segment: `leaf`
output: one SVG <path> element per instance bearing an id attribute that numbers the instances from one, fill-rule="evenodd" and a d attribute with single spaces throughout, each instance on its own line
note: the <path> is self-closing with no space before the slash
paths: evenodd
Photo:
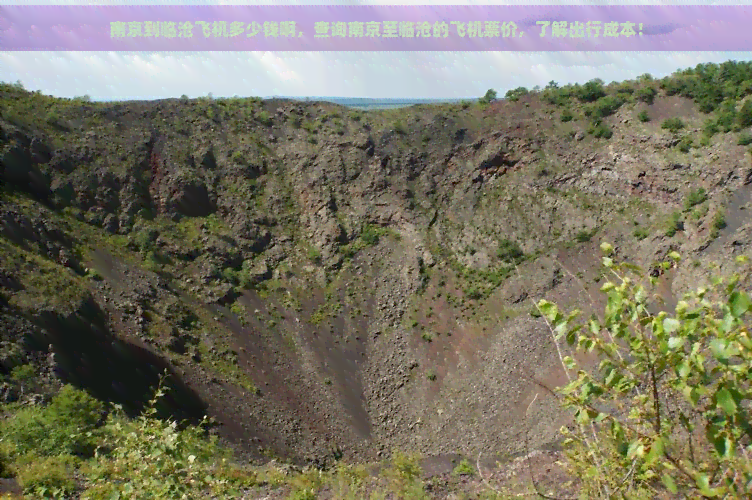
<path id="1" fill-rule="evenodd" d="M 612 259 L 608 257 L 603 257 L 602 260 L 603 265 L 607 268 L 609 268 L 613 267 L 614 264 Z"/>
<path id="2" fill-rule="evenodd" d="M 710 489 L 709 481 L 709 477 L 705 474 L 700 473 L 696 475 L 695 481 L 698 488 L 703 496 L 712 497 L 717 497 L 717 491 Z"/>
<path id="3" fill-rule="evenodd" d="M 652 444 L 649 452 L 646 457 L 646 463 L 653 463 L 654 461 L 663 457 L 664 451 L 664 443 L 662 438 L 658 437 Z"/>
<path id="4" fill-rule="evenodd" d="M 671 476 L 666 473 L 662 477 L 662 482 L 671 493 L 676 494 L 678 493 L 678 489 L 676 484 L 674 480 Z"/>
<path id="5" fill-rule="evenodd" d="M 752 307 L 752 303 L 749 297 L 745 292 L 741 291 L 734 291 L 731 295 L 729 301 L 729 305 L 731 310 L 731 314 L 736 318 L 739 318 L 745 314 Z"/>
<path id="6" fill-rule="evenodd" d="M 610 255 L 613 251 L 613 246 L 610 244 L 606 242 L 601 242 L 600 247 L 601 251 L 606 255 Z"/>
<path id="7" fill-rule="evenodd" d="M 716 393 L 716 398 L 717 404 L 727 415 L 731 416 L 735 414 L 737 410 L 737 405 L 732 396 L 729 390 L 724 387 Z"/>
<path id="8" fill-rule="evenodd" d="M 667 256 L 671 259 L 677 262 L 681 260 L 681 256 L 675 251 L 670 251 Z"/>
<path id="9" fill-rule="evenodd" d="M 672 333 L 679 329 L 681 323 L 677 319 L 673 318 L 665 318 L 663 321 L 663 325 L 664 331 L 668 333 Z"/>
<path id="10" fill-rule="evenodd" d="M 681 348 L 685 343 L 685 339 L 681 337 L 670 337 L 668 341 L 668 347 L 673 350 L 675 350 Z M 665 325 L 664 323 L 664 327 L 665 329 Z"/>

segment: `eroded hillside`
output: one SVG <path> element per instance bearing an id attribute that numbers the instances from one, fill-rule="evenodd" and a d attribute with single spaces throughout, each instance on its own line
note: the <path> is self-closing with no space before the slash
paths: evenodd
<path id="1" fill-rule="evenodd" d="M 752 112 L 752 86 L 734 82 L 734 97 L 693 95 L 686 88 L 704 77 L 700 70 L 659 81 L 648 79 L 604 86 L 597 82 L 518 95 L 492 103 L 428 106 L 364 113 L 328 104 L 250 99 L 165 100 L 150 102 L 90 103 L 53 98 L 6 85 L 0 91 L 0 166 L 3 176 L 0 287 L 3 370 L 32 362 L 45 388 L 68 381 L 137 412 L 148 398 L 159 373 L 166 369 L 175 388 L 162 412 L 184 418 L 216 417 L 219 433 L 247 456 L 324 463 L 339 458 L 370 461 L 396 448 L 432 455 L 509 455 L 553 444 L 567 417 L 538 384 L 554 387 L 564 381 L 546 323 L 533 312 L 532 301 L 541 298 L 589 310 L 603 272 L 597 249 L 602 239 L 613 243 L 619 256 L 650 269 L 671 250 L 679 250 L 686 260 L 664 283 L 667 300 L 703 278 L 707 264 L 752 252 L 752 164 L 748 146 Z M 6 400 L 24 397 L 17 386 L 6 384 Z"/>

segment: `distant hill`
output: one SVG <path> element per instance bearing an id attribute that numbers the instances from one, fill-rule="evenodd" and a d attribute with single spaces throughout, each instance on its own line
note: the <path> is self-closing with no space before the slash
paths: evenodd
<path id="1" fill-rule="evenodd" d="M 301 97 L 275 96 L 271 98 L 289 99 L 301 101 L 319 101 L 330 102 L 345 106 L 361 109 L 384 109 L 405 107 L 420 104 L 430 104 L 453 103 L 463 101 L 474 101 L 478 98 L 433 99 L 391 98 L 393 99 L 381 98 L 360 98 L 338 97 Z"/>

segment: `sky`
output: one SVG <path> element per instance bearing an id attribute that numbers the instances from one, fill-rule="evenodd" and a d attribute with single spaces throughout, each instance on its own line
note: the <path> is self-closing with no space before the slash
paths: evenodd
<path id="1" fill-rule="evenodd" d="M 0 52 L 0 80 L 10 82 L 21 81 L 27 89 L 62 97 L 89 95 L 93 100 L 155 99 L 187 95 L 192 98 L 211 94 L 216 97 L 243 96 L 307 96 L 393 98 L 461 98 L 482 96 L 489 89 L 494 88 L 502 95 L 511 88 L 542 86 L 552 80 L 564 84 L 600 78 L 607 82 L 631 79 L 645 73 L 658 77 L 701 63 L 734 60 L 752 60 L 752 52 L 97 52 L 53 51 L 47 52 Z M 77 0 L 0 0 L 0 5 L 87 5 L 252 4 L 405 5 L 430 3 L 424 0 L 340 0 L 336 1 L 308 0 L 217 1 L 131 0 L 84 2 Z M 719 4 L 752 5 L 752 0 L 697 1 L 669 2 L 621 0 L 576 2 L 582 4 L 666 4 Z M 570 4 L 574 2 L 540 0 L 511 2 L 486 0 L 441 1 L 441 3 L 455 5 L 490 4 Z"/>

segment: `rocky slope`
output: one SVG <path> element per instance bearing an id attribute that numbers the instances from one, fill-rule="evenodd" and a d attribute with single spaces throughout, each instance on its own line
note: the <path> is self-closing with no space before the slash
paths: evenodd
<path id="1" fill-rule="evenodd" d="M 609 86 L 594 105 L 573 96 L 563 107 L 548 103 L 540 93 L 484 105 L 437 105 L 364 113 L 329 104 L 249 99 L 90 103 L 51 98 L 6 85 L 0 91 L 0 172 L 4 181 L 0 211 L 0 323 L 3 371 L 31 361 L 48 383 L 71 382 L 137 412 L 160 373 L 167 369 L 173 389 L 162 412 L 190 419 L 213 415 L 219 434 L 245 455 L 261 460 L 271 456 L 320 464 L 339 458 L 369 461 L 399 447 L 432 456 L 510 455 L 553 444 L 567 417 L 540 384 L 553 387 L 564 381 L 546 323 L 530 311 L 539 297 L 586 310 L 599 305 L 595 294 L 602 271 L 597 250 L 602 239 L 613 243 L 620 257 L 649 268 L 674 248 L 686 257 L 681 267 L 664 283 L 668 300 L 703 278 L 706 264 L 751 252 L 752 163 L 739 128 L 699 141 L 705 116 L 694 103 L 648 80 Z M 592 124 L 593 107 L 614 95 L 624 101 Z M 665 119 L 680 117 L 686 126 L 674 132 L 661 127 Z M 644 88 L 655 88 L 656 97 L 640 100 Z M 22 397 L 7 386 L 6 400 Z"/>

